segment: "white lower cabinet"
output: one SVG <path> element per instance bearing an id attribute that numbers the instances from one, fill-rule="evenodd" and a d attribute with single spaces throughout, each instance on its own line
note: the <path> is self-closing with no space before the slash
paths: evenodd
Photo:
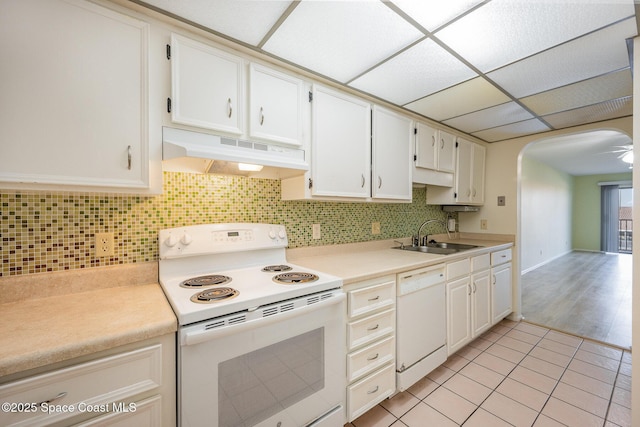
<path id="1" fill-rule="evenodd" d="M 175 338 L 173 334 L 159 339 L 146 341 L 138 346 L 128 346 L 121 352 L 111 353 L 97 358 L 24 378 L 0 385 L 0 399 L 7 408 L 0 413 L 0 426 L 20 426 L 67 425 L 79 423 L 85 426 L 175 426 Z"/>
<path id="2" fill-rule="evenodd" d="M 352 421 L 395 392 L 395 333 L 396 321 L 395 304 L 396 287 L 395 276 L 386 276 L 344 286 L 347 296 L 347 381 L 347 421 Z"/>
<path id="3" fill-rule="evenodd" d="M 511 248 L 500 251 L 496 251 L 491 254 L 491 262 L 492 266 L 491 271 L 492 279 L 492 311 L 493 323 L 497 323 L 512 312 L 512 266 L 511 262 L 512 256 Z"/>
<path id="4" fill-rule="evenodd" d="M 453 354 L 501 320 L 512 311 L 511 270 L 511 248 L 479 255 L 446 264 L 447 280 L 447 349 L 448 355 Z"/>

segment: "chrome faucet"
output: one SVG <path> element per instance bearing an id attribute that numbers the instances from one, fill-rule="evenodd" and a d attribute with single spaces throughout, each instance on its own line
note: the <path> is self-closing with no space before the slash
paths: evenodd
<path id="1" fill-rule="evenodd" d="M 420 237 L 422 229 L 425 225 L 432 223 L 440 223 L 445 229 L 447 233 L 448 238 L 451 239 L 451 236 L 446 222 L 442 220 L 435 219 L 431 219 L 422 223 L 418 229 L 417 236 L 414 237 L 413 242 L 415 246 L 426 246 L 428 243 L 428 232 L 424 237 L 424 241 L 422 241 Z"/>

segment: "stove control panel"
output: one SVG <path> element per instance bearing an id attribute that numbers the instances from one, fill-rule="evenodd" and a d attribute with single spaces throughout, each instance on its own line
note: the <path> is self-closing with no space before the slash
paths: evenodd
<path id="1" fill-rule="evenodd" d="M 229 224 L 206 224 L 168 229 L 159 231 L 160 253 L 161 259 L 222 253 L 274 248 L 285 248 L 288 244 L 287 236 L 285 227 L 281 225 L 267 224 L 233 223 Z"/>

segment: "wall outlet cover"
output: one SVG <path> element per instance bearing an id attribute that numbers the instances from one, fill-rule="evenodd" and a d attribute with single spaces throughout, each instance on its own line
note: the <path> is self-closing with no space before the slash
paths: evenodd
<path id="1" fill-rule="evenodd" d="M 95 233 L 95 243 L 94 245 L 95 249 L 96 257 L 114 256 L 114 233 Z"/>
<path id="2" fill-rule="evenodd" d="M 381 227 L 380 222 L 373 222 L 371 225 L 371 230 L 372 234 L 377 235 L 381 233 Z"/>

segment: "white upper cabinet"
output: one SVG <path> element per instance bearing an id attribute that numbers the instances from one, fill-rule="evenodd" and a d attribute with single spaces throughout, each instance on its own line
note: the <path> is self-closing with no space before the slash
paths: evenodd
<path id="1" fill-rule="evenodd" d="M 416 147 L 415 151 L 416 158 L 415 162 L 416 167 L 451 173 L 455 172 L 455 136 L 451 134 L 441 130 L 433 128 L 423 123 L 416 123 Z"/>
<path id="2" fill-rule="evenodd" d="M 373 124 L 372 147 L 373 159 L 372 166 L 372 198 L 412 201 L 411 161 L 412 120 L 406 117 L 375 105 L 373 111 Z"/>
<path id="3" fill-rule="evenodd" d="M 146 22 L 87 1 L 34 0 L 30 1 L 4 1 L 0 5 L 0 93 L 0 188 L 47 190 L 97 191 L 131 193 L 145 193 L 162 191 L 158 138 L 150 145 L 149 87 L 150 29 Z M 150 157 L 157 163 L 150 164 Z"/>
<path id="4" fill-rule="evenodd" d="M 172 33 L 171 40 L 171 120 L 176 123 L 238 135 L 243 134 L 244 89 L 243 80 L 243 62 L 241 58 L 203 43 Z"/>
<path id="5" fill-rule="evenodd" d="M 304 110 L 304 86 L 303 81 L 295 77 L 252 63 L 249 67 L 249 137 L 293 145 L 301 145 L 303 141 L 303 119 L 302 114 Z"/>
<path id="6" fill-rule="evenodd" d="M 461 138 L 457 138 L 456 147 L 456 162 L 455 183 L 453 187 L 449 188 L 437 186 L 429 186 L 427 190 L 427 204 L 453 205 L 482 205 L 484 202 L 484 188 L 485 160 L 486 150 L 484 146 L 465 140 Z"/>
<path id="7" fill-rule="evenodd" d="M 485 158 L 485 148 L 477 144 L 458 138 L 458 148 L 456 182 L 456 203 L 484 204 L 484 180 Z"/>
<path id="8" fill-rule="evenodd" d="M 370 104 L 358 98 L 320 86 L 314 86 L 312 106 L 312 165 L 311 170 L 312 180 L 310 184 L 312 196 L 331 196 L 357 198 L 366 198 L 370 196 L 370 170 L 371 148 L 370 136 L 371 128 L 371 111 Z"/>

